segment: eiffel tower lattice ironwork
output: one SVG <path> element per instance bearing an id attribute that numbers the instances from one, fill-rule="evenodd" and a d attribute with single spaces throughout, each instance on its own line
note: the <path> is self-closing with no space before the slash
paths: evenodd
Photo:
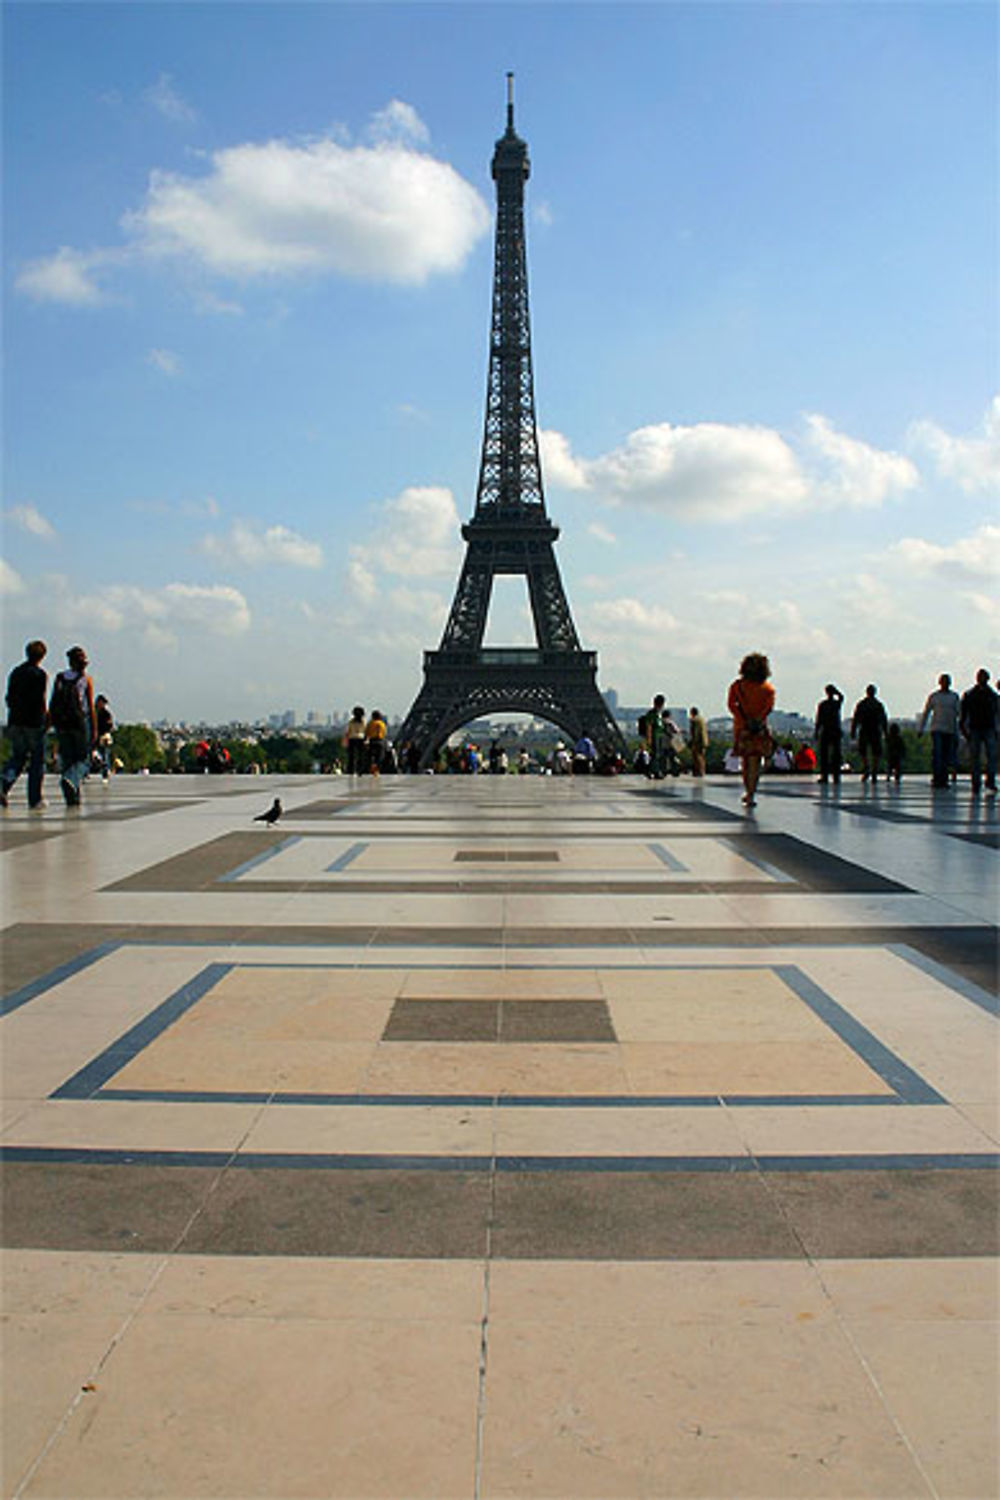
<path id="1" fill-rule="evenodd" d="M 397 744 L 416 746 L 422 769 L 431 764 L 447 736 L 476 717 L 523 711 L 557 725 L 574 740 L 587 733 L 597 746 L 625 750 L 621 732 L 597 687 L 597 653 L 581 649 L 553 550 L 559 531 L 546 514 L 535 418 L 524 225 L 524 185 L 530 171 L 527 145 L 514 131 L 512 75 L 508 74 L 507 125 L 491 159 L 497 206 L 491 333 L 485 424 L 475 515 L 461 530 L 468 550 L 439 650 L 424 652 L 424 683 L 399 732 Z M 483 648 L 494 578 L 498 575 L 522 575 L 526 580 L 536 636 L 535 648 Z"/>

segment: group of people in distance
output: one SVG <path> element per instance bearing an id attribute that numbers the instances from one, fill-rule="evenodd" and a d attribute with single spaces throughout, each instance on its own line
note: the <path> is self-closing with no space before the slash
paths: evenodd
<path id="1" fill-rule="evenodd" d="M 67 650 L 68 667 L 56 675 L 48 695 L 48 676 L 41 664 L 48 652 L 44 641 L 34 640 L 27 642 L 24 661 L 10 672 L 6 688 L 7 726 L 10 754 L 0 780 L 0 806 L 7 808 L 11 788 L 27 765 L 28 805 L 33 809 L 43 806 L 46 732 L 51 728 L 56 734 L 61 788 L 67 807 L 79 807 L 83 782 L 92 771 L 99 770 L 103 781 L 109 780 L 111 736 L 113 721 L 107 697 L 95 695 L 85 650 L 79 645 Z"/>
<path id="2" fill-rule="evenodd" d="M 937 688 L 928 696 L 917 726 L 918 734 L 930 730 L 932 745 L 932 786 L 945 789 L 957 779 L 960 737 L 968 741 L 972 792 L 979 795 L 984 783 L 988 792 L 997 792 L 997 751 L 1000 734 L 1000 696 L 990 683 L 989 670 L 980 667 L 974 685 L 959 696 L 948 673 L 940 675 Z M 734 749 L 740 760 L 744 786 L 743 804 L 754 807 L 761 768 L 774 747 L 767 721 L 776 703 L 768 659 L 758 652 L 745 656 L 728 695 L 728 708 L 733 717 Z M 852 714 L 849 733 L 856 740 L 862 763 L 862 781 L 876 781 L 885 752 L 888 779 L 901 780 L 903 745 L 899 724 L 890 722 L 876 685 L 869 683 Z M 830 682 L 816 712 L 815 735 L 819 751 L 819 782 L 840 781 L 843 758 L 842 692 Z"/>

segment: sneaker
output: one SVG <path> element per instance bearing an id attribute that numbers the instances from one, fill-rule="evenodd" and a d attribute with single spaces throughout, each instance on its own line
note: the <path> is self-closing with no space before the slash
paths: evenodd
<path id="1" fill-rule="evenodd" d="M 67 807 L 76 807 L 80 805 L 80 794 L 78 790 L 70 781 L 65 778 L 61 778 L 60 784 Z"/>

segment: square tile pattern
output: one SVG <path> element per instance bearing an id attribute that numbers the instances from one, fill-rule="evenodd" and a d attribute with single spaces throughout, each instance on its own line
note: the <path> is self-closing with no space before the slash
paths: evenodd
<path id="1" fill-rule="evenodd" d="M 162 1029 L 151 1022 L 112 1042 L 106 1053 L 106 1084 L 120 1090 L 231 1093 L 478 1095 L 785 1097 L 891 1096 L 892 1086 L 861 1053 L 848 1033 L 840 1034 L 773 967 L 689 967 L 651 971 L 591 970 L 589 982 L 600 994 L 581 996 L 576 974 L 562 974 L 557 992 L 542 996 L 519 995 L 509 973 L 446 970 L 445 994 L 438 993 L 434 972 L 368 972 L 276 964 L 219 966 L 216 980 L 211 970 L 195 1002 L 179 1009 L 166 1002 Z"/>

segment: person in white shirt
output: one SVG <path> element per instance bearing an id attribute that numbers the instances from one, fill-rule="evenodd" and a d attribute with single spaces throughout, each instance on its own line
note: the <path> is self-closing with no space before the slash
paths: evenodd
<path id="1" fill-rule="evenodd" d="M 928 695 L 917 731 L 923 735 L 929 720 L 932 743 L 932 784 L 938 788 L 947 788 L 950 780 L 957 776 L 957 756 L 961 700 L 956 692 L 951 689 L 951 676 L 945 672 L 939 678 L 939 689 Z"/>

